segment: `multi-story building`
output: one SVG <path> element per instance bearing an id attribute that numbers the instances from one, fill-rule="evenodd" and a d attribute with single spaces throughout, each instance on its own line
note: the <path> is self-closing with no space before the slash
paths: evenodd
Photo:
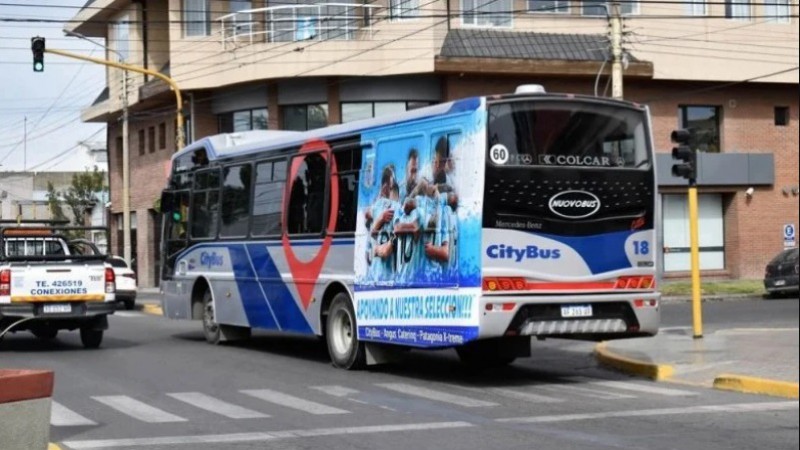
<path id="1" fill-rule="evenodd" d="M 604 1 L 556 0 L 390 0 L 329 2 L 297 1 L 145 0 L 90 0 L 68 25 L 68 30 L 107 41 L 110 60 L 118 58 L 169 75 L 182 89 L 188 141 L 216 133 L 263 128 L 301 130 L 379 115 L 477 94 L 508 93 L 520 84 L 539 83 L 550 91 L 610 96 L 610 19 L 616 9 Z M 692 129 L 693 145 L 700 150 L 701 266 L 707 276 L 760 278 L 766 261 L 784 245 L 783 225 L 798 223 L 798 6 L 790 0 L 690 0 L 684 1 L 621 1 L 624 98 L 650 106 L 654 125 L 662 205 L 666 273 L 681 276 L 689 269 L 685 182 L 670 176 L 670 131 L 681 126 Z M 157 284 L 158 217 L 153 206 L 164 184 L 168 159 L 175 150 L 176 103 L 168 85 L 156 78 L 129 73 L 131 205 L 138 227 L 135 244 L 141 286 Z M 121 223 L 121 71 L 109 68 L 106 89 L 83 113 L 83 120 L 108 123 L 112 214 Z"/>

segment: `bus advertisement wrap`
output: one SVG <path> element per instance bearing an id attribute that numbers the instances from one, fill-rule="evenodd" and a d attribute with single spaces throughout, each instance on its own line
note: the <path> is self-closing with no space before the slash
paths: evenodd
<path id="1" fill-rule="evenodd" d="M 442 131 L 401 133 L 396 129 L 365 134 L 363 139 L 377 144 L 364 152 L 358 208 L 355 249 L 355 298 L 360 340 L 396 343 L 426 347 L 446 346 L 466 342 L 477 337 L 477 300 L 480 290 L 462 289 L 480 286 L 481 257 L 478 251 L 481 234 L 482 193 L 479 184 L 472 181 L 482 178 L 485 164 L 482 148 L 485 135 L 481 130 L 482 115 L 473 112 L 455 117 L 443 125 Z"/>

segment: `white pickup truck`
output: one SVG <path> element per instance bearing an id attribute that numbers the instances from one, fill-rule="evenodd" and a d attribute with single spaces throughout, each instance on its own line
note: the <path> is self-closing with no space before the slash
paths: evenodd
<path id="1" fill-rule="evenodd" d="M 0 222 L 0 340 L 6 332 L 28 330 L 41 339 L 54 339 L 59 330 L 80 330 L 81 343 L 87 348 L 98 348 L 102 342 L 104 330 L 108 328 L 107 315 L 113 313 L 116 308 L 114 271 L 106 261 L 107 255 L 85 255 L 71 254 L 68 242 L 72 235 L 98 230 L 108 231 L 103 228 L 54 226 L 50 223 L 28 221 Z"/>

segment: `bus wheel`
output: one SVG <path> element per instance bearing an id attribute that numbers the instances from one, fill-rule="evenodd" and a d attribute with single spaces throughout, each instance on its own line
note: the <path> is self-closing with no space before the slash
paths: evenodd
<path id="1" fill-rule="evenodd" d="M 329 353 L 332 363 L 336 367 L 351 370 L 362 369 L 366 364 L 366 355 L 364 343 L 359 341 L 357 337 L 357 331 L 353 307 L 349 297 L 346 293 L 339 293 L 334 298 L 327 316 L 326 339 Z"/>
<path id="2" fill-rule="evenodd" d="M 30 331 L 38 338 L 44 340 L 54 340 L 58 333 L 58 329 L 46 327 L 36 328 Z"/>
<path id="3" fill-rule="evenodd" d="M 88 349 L 94 349 L 99 348 L 103 338 L 104 330 L 99 330 L 87 327 L 85 327 L 80 329 L 80 335 L 81 341 L 84 347 Z"/>
<path id="4" fill-rule="evenodd" d="M 204 293 L 202 302 L 203 306 L 203 312 L 202 319 L 204 336 L 207 342 L 215 345 L 220 343 L 221 339 L 221 333 L 219 324 L 216 322 L 215 317 L 214 305 L 210 291 L 206 290 Z"/>

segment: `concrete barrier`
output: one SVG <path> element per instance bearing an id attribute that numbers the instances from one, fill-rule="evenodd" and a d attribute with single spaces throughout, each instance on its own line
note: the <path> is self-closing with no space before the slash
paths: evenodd
<path id="1" fill-rule="evenodd" d="M 0 447 L 4 450 L 44 450 L 48 449 L 50 427 L 51 401 L 54 379 L 52 371 L 29 370 L 12 370 L 0 369 Z"/>

